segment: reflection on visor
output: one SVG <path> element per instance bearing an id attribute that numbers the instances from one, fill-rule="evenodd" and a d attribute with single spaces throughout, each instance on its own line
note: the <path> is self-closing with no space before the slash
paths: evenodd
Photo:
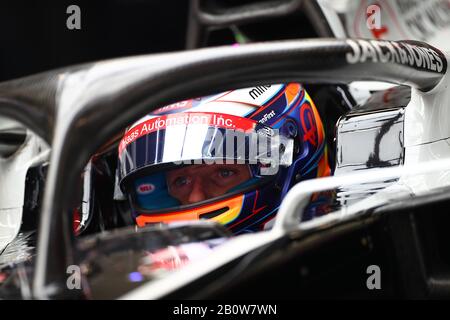
<path id="1" fill-rule="evenodd" d="M 193 165 L 185 166 L 139 178 L 135 180 L 136 201 L 139 207 L 146 210 L 158 210 L 167 209 L 184 205 L 189 205 L 198 203 L 241 191 L 250 188 L 258 183 L 262 179 L 256 176 L 249 165 L 243 165 L 235 164 L 231 165 L 224 164 L 220 165 Z"/>

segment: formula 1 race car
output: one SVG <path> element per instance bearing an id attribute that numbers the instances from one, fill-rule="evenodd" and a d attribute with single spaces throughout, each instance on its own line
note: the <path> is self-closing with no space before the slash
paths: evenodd
<path id="1" fill-rule="evenodd" d="M 221 7 L 221 1 L 192 1 L 187 50 L 106 60 L 67 67 L 0 83 L 0 115 L 4 117 L 0 129 L 0 299 L 128 299 L 295 298 L 450 298 L 450 258 L 447 208 L 450 204 L 449 119 L 450 97 L 448 67 L 450 55 L 432 39 L 434 46 L 422 41 L 362 39 L 345 30 L 345 19 L 325 1 L 282 1 L 275 6 L 272 2 Z M 150 146 L 151 136 L 132 136 L 132 128 L 147 123 L 149 114 L 186 107 L 186 100 L 194 104 L 203 98 L 246 89 L 247 99 L 264 101 L 267 94 L 296 102 L 290 87 L 276 84 L 298 84 L 296 93 L 304 103 L 315 104 L 323 122 L 323 150 L 328 150 L 332 175 L 299 179 L 284 193 L 270 226 L 263 231 L 236 234 L 233 228 L 215 222 L 213 218 L 223 213 L 222 208 L 202 213 L 206 218 L 153 223 L 158 212 L 146 212 L 148 223 L 140 223 L 126 199 L 118 177 L 130 173 L 141 159 L 127 158 L 139 139 Z M 254 22 L 279 17 L 286 20 L 286 12 L 309 16 L 311 20 L 309 39 L 303 37 L 287 40 L 257 39 L 266 33 Z M 316 113 L 305 113 L 306 140 L 313 145 L 321 132 L 309 132 Z M 255 215 L 269 204 L 269 194 L 259 199 L 257 192 L 251 207 Z M 266 126 L 277 114 L 265 112 L 252 126 L 270 131 Z M 138 184 L 136 197 L 153 192 L 157 186 L 149 182 Z M 156 149 L 168 156 L 174 144 Z M 160 205 L 168 194 L 159 194 L 155 201 Z M 228 44 L 225 29 L 236 37 Z M 303 149 L 294 144 L 290 147 L 299 155 Z M 286 153 L 288 142 L 277 152 Z M 434 1 L 432 5 L 442 7 L 442 1 Z M 344 38 L 338 35 L 336 29 L 346 33 Z"/>

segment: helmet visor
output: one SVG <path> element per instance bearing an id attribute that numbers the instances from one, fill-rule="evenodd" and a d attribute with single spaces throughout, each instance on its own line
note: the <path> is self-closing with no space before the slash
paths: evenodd
<path id="1" fill-rule="evenodd" d="M 121 186 L 127 185 L 131 187 L 130 179 L 137 171 L 141 177 L 143 172 L 147 175 L 160 171 L 164 166 L 199 164 L 243 164 L 256 165 L 259 169 L 256 175 L 275 175 L 278 171 L 279 166 L 288 166 L 292 163 L 293 145 L 293 140 L 281 134 L 276 130 L 249 119 L 226 114 L 190 112 L 148 118 L 129 129 L 119 145 L 119 174 L 121 178 Z"/>

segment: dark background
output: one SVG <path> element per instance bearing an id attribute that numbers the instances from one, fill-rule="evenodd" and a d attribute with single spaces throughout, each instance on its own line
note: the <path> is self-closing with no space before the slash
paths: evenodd
<path id="1" fill-rule="evenodd" d="M 24 76 L 60 67 L 110 58 L 169 51 L 208 46 L 232 44 L 236 41 L 229 25 L 237 25 L 250 42 L 317 37 L 319 32 L 313 24 L 324 20 L 317 13 L 312 1 L 304 1 L 304 6 L 281 16 L 274 15 L 263 19 L 234 22 L 220 26 L 214 25 L 189 28 L 189 18 L 193 26 L 199 26 L 198 21 L 189 14 L 189 9 L 194 0 L 1 0 L 0 5 L 0 81 Z M 246 11 L 247 7 L 253 9 L 263 7 L 268 3 L 284 4 L 288 0 L 200 0 L 202 10 L 212 14 Z M 67 19 L 72 15 L 65 13 L 69 5 L 78 5 L 81 10 L 81 30 L 69 30 L 66 26 Z"/>
<path id="2" fill-rule="evenodd" d="M 0 2 L 0 81 L 19 77 L 63 66 L 108 58 L 155 52 L 178 50 L 185 48 L 189 0 L 183 0 L 72 0 L 68 1 L 64 0 L 15 0 Z M 77 4 L 81 10 L 81 30 L 69 30 L 66 26 L 66 20 L 70 15 L 66 13 L 67 6 Z"/>

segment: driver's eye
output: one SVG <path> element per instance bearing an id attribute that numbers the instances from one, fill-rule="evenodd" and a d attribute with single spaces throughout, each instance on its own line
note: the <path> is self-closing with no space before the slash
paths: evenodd
<path id="1" fill-rule="evenodd" d="M 235 174 L 235 172 L 231 170 L 227 169 L 221 169 L 219 172 L 219 176 L 222 178 L 226 178 L 231 176 Z"/>
<path id="2" fill-rule="evenodd" d="M 174 180 L 173 184 L 177 187 L 182 187 L 188 184 L 189 183 L 189 179 L 186 177 L 178 177 Z"/>

